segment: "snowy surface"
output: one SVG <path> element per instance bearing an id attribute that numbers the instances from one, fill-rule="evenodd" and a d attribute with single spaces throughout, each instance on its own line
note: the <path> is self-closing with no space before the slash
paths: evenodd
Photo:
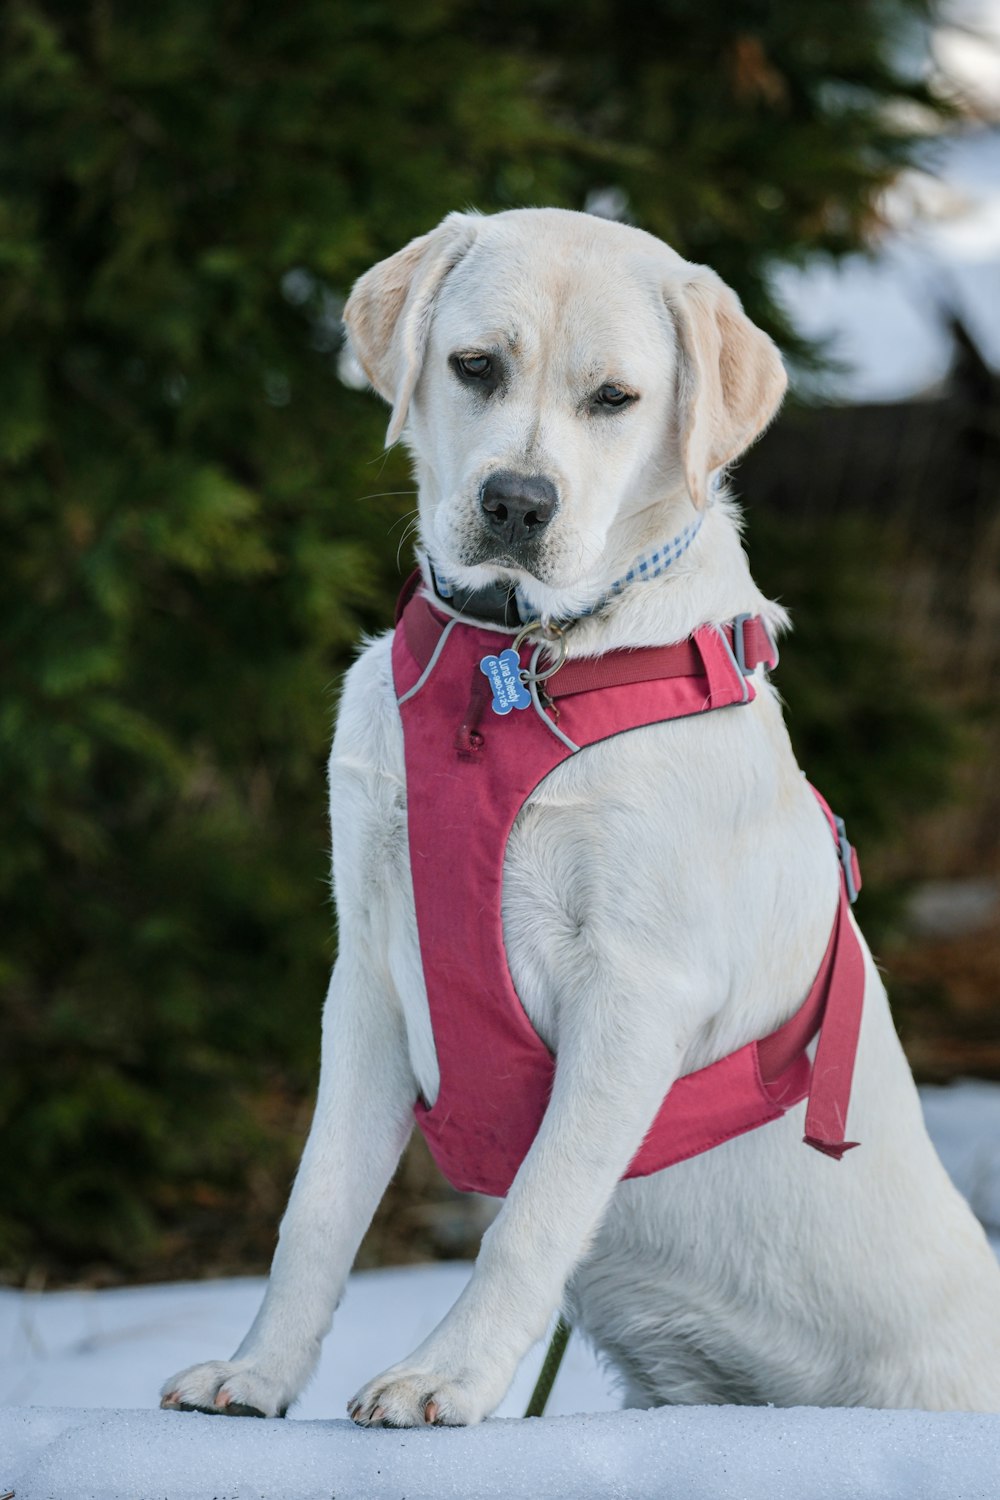
<path id="1" fill-rule="evenodd" d="M 968 1080 L 952 1088 L 926 1088 L 921 1090 L 926 1125 L 944 1165 L 982 1223 L 1000 1256 L 1000 1085 L 978 1081 Z M 1000 1500 L 1000 1480 L 998 1476 L 997 1495 Z"/>
<path id="2" fill-rule="evenodd" d="M 84 1412 L 59 1408 L 16 1409 L 0 1427 L 19 1500 L 330 1500 L 521 1500 L 586 1500 L 787 1500 L 996 1500 L 1000 1480 L 1000 1417 L 922 1413 L 730 1407 L 682 1408 L 487 1424 L 470 1430 L 360 1431 L 347 1422 L 267 1422 L 154 1412 Z"/>
<path id="3" fill-rule="evenodd" d="M 259 1306 L 264 1287 L 263 1279 L 245 1279 L 91 1292 L 0 1293 L 0 1406 L 139 1407 L 155 1405 L 162 1382 L 173 1372 L 205 1358 L 227 1358 L 242 1340 Z M 412 1350 L 432 1329 L 456 1299 L 471 1271 L 465 1262 L 362 1273 L 353 1276 L 324 1350 L 318 1374 L 293 1414 L 296 1419 L 341 1417 L 348 1400 L 365 1381 Z M 581 1339 L 572 1340 L 549 1407 L 552 1413 L 617 1410 L 621 1403 Z M 543 1353 L 540 1347 L 526 1359 L 500 1414 L 520 1415 L 525 1409 Z"/>
<path id="4" fill-rule="evenodd" d="M 243 1336 L 258 1305 L 263 1283 L 254 1279 L 91 1292 L 0 1292 L 0 1490 L 14 1489 L 18 1500 L 241 1500 L 457 1497 L 681 1497 L 685 1500 L 835 1500 L 996 1500 L 1000 1495 L 1000 1416 L 763 1408 L 684 1408 L 644 1413 L 619 1411 L 614 1388 L 580 1339 L 572 1339 L 544 1421 L 494 1421 L 472 1431 L 365 1432 L 338 1418 L 357 1386 L 417 1344 L 454 1300 L 470 1272 L 462 1264 L 361 1273 L 353 1277 L 313 1386 L 287 1422 L 260 1422 L 155 1411 L 158 1385 L 172 1371 L 203 1358 L 228 1355 Z M 972 1082 L 923 1092 L 926 1120 L 945 1164 L 1000 1248 L 1000 1086 Z M 523 1411 L 543 1354 L 539 1347 L 526 1360 L 499 1416 L 516 1417 Z"/>

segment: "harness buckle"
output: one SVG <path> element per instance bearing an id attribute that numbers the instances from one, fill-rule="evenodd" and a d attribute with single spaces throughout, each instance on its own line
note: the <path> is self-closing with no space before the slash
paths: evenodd
<path id="1" fill-rule="evenodd" d="M 778 665 L 779 657 L 778 649 L 771 631 L 762 617 L 747 612 L 737 615 L 732 621 L 733 643 L 733 651 L 739 670 L 744 677 L 751 676 L 756 666 L 748 663 L 746 645 L 746 627 L 751 621 L 759 623 L 765 634 L 773 661 L 768 665 L 769 671 Z"/>
<path id="2" fill-rule="evenodd" d="M 849 904 L 853 906 L 857 900 L 862 884 L 857 854 L 847 837 L 844 819 L 838 815 L 833 814 L 838 844 L 838 854 L 843 873 Z"/>

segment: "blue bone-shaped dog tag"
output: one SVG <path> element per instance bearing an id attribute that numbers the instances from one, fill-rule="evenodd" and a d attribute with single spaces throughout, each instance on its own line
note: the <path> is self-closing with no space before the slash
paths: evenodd
<path id="1" fill-rule="evenodd" d="M 518 654 L 509 648 L 496 655 L 488 655 L 481 660 L 480 669 L 489 679 L 493 693 L 492 710 L 499 715 L 506 715 L 513 709 L 521 710 L 530 706 L 531 698 L 520 677 L 520 664 Z"/>

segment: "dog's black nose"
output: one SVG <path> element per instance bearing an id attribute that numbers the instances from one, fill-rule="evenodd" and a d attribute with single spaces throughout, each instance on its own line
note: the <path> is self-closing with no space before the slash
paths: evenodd
<path id="1" fill-rule="evenodd" d="M 542 475 L 523 476 L 506 471 L 500 471 L 490 476 L 483 485 L 480 497 L 481 509 L 492 534 L 514 545 L 532 540 L 545 528 L 558 508 L 558 495 L 553 481 Z"/>

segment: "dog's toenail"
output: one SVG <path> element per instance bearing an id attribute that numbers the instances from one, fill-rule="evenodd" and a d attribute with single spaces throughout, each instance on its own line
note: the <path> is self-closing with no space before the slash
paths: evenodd
<path id="1" fill-rule="evenodd" d="M 385 1411 L 383 1407 L 377 1405 L 372 1412 L 370 1418 L 371 1421 L 379 1421 L 384 1419 L 385 1415 Z"/>
<path id="2" fill-rule="evenodd" d="M 431 1400 L 426 1403 L 424 1410 L 424 1420 L 429 1424 L 434 1423 L 437 1419 L 439 1412 L 438 1404 L 435 1401 Z"/>

